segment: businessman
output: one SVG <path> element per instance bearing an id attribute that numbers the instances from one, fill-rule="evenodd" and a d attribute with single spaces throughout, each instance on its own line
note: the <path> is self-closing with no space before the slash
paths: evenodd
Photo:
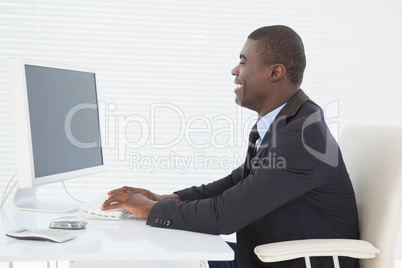
<path id="1" fill-rule="evenodd" d="M 290 28 L 285 26 L 276 25 L 259 28 L 249 35 L 240 54 L 240 62 L 232 71 L 237 86 L 234 91 L 236 104 L 257 112 L 258 120 L 250 133 L 250 140 L 245 163 L 223 178 L 206 185 L 195 186 L 167 195 L 158 195 L 148 190 L 128 187 L 109 191 L 109 199 L 104 202 L 103 209 L 123 208 L 138 216 L 146 217 L 148 225 L 159 227 L 179 229 L 212 234 L 230 234 L 235 232 L 237 236 L 236 262 L 228 263 L 211 263 L 211 267 L 269 267 L 282 268 L 305 267 L 303 259 L 274 263 L 262 263 L 254 253 L 254 247 L 267 243 L 299 239 L 326 238 L 340 238 L 359 239 L 357 211 L 354 192 L 337 143 L 329 132 L 320 107 L 311 100 L 300 88 L 306 63 L 303 43 L 298 34 Z M 333 267 L 332 258 L 320 257 L 311 259 L 312 267 L 321 268 Z M 355 268 L 359 267 L 357 260 L 349 258 L 340 258 L 341 267 Z M 280 165 L 272 165 L 273 157 L 281 160 Z"/>

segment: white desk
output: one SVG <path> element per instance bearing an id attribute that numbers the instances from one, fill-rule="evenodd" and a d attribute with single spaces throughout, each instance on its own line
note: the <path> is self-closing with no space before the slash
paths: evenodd
<path id="1" fill-rule="evenodd" d="M 24 227 L 35 229 L 44 229 L 52 219 L 59 217 L 66 216 L 66 214 L 59 214 L 24 212 L 18 211 L 10 202 L 0 211 L 0 262 L 29 261 L 72 261 L 70 267 L 74 268 L 89 267 L 111 267 L 109 262 L 113 262 L 115 266 L 120 268 L 126 265 L 132 267 L 199 267 L 200 260 L 232 260 L 234 256 L 230 247 L 218 236 L 183 231 L 158 228 L 147 226 L 145 220 L 132 216 L 127 217 L 119 221 L 88 219 L 88 227 L 84 230 L 76 231 L 79 235 L 73 240 L 61 244 L 45 241 L 19 240 L 5 236 L 5 232 L 9 230 Z"/>

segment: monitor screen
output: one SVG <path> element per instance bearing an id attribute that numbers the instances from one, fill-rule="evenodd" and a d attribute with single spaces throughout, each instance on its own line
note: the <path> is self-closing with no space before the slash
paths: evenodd
<path id="1" fill-rule="evenodd" d="M 34 174 L 36 178 L 102 165 L 102 149 L 99 145 L 100 137 L 100 131 L 97 106 L 96 82 L 94 73 L 29 65 L 25 65 L 26 82 L 31 133 Z"/>

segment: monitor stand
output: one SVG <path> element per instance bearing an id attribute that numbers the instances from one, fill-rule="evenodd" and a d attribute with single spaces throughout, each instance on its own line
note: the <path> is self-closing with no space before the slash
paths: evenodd
<path id="1" fill-rule="evenodd" d="M 14 203 L 17 208 L 21 210 L 28 211 L 40 212 L 57 213 L 69 213 L 78 210 L 81 204 L 77 203 L 67 203 L 49 202 L 45 202 L 38 200 L 36 194 L 37 190 L 37 186 L 34 187 L 23 189 L 18 188 L 15 194 L 14 199 Z"/>

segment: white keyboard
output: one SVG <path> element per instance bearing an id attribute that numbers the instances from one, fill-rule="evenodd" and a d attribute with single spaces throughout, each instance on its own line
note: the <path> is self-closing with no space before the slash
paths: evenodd
<path id="1" fill-rule="evenodd" d="M 129 212 L 123 209 L 113 209 L 104 211 L 100 209 L 105 200 L 103 197 L 102 199 L 98 199 L 84 204 L 80 207 L 79 211 L 84 214 L 87 215 L 98 218 L 104 219 L 119 220 L 129 214 Z"/>

